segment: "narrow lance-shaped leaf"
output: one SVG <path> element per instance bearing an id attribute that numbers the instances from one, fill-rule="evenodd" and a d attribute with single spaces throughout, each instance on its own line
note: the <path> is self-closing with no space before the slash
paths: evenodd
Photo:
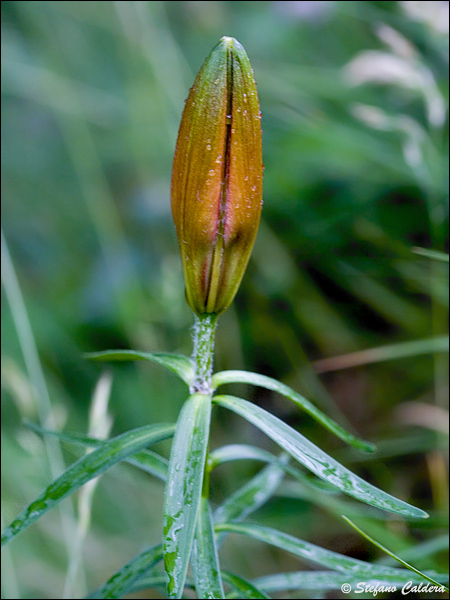
<path id="1" fill-rule="evenodd" d="M 215 530 L 218 532 L 225 531 L 229 533 L 235 533 L 247 536 L 282 549 L 311 563 L 318 564 L 333 570 L 345 573 L 349 578 L 357 576 L 363 578 L 370 578 L 388 580 L 388 578 L 399 580 L 406 577 L 405 583 L 410 574 L 408 571 L 380 565 L 367 563 L 326 549 L 299 539 L 291 535 L 265 526 L 247 523 L 229 523 L 216 525 Z"/>
<path id="2" fill-rule="evenodd" d="M 199 598 L 224 598 L 224 593 L 221 575 L 218 555 L 209 502 L 207 498 L 202 498 L 197 521 L 196 533 L 195 537 L 192 564 L 195 580 L 196 591 Z"/>
<path id="3" fill-rule="evenodd" d="M 244 444 L 234 444 L 221 447 L 213 451 L 209 454 L 208 461 L 209 469 L 212 470 L 226 462 L 238 460 L 250 459 L 267 462 L 282 469 L 285 473 L 290 475 L 315 492 L 319 490 L 328 494 L 337 494 L 340 492 L 335 487 L 316 477 L 303 472 L 267 451 L 257 447 Z"/>
<path id="4" fill-rule="evenodd" d="M 59 502 L 90 480 L 100 475 L 110 467 L 149 445 L 171 437 L 174 432 L 175 426 L 166 424 L 145 426 L 123 434 L 105 443 L 99 448 L 80 459 L 70 467 L 27 507 L 2 534 L 2 545 L 10 540 L 33 523 Z"/>
<path id="5" fill-rule="evenodd" d="M 154 588 L 158 589 L 162 595 L 166 594 L 167 586 L 167 573 L 156 573 L 156 569 L 152 569 L 149 574 L 144 575 L 138 579 L 129 591 L 129 593 L 133 593 L 142 590 L 150 588 Z M 187 588 L 195 590 L 195 584 L 192 578 L 187 577 L 185 584 L 185 589 Z"/>
<path id="6" fill-rule="evenodd" d="M 210 470 L 214 469 L 224 463 L 237 460 L 245 460 L 249 459 L 267 462 L 277 462 L 278 458 L 266 450 L 258 447 L 245 444 L 231 444 L 215 449 L 209 453 L 208 462 Z"/>
<path id="7" fill-rule="evenodd" d="M 162 559 L 162 545 L 158 545 L 142 552 L 131 560 L 123 567 L 116 572 L 110 579 L 93 594 L 90 598 L 95 599 L 115 599 L 120 598 L 130 592 L 141 578 L 148 573 L 150 569 Z"/>
<path id="8" fill-rule="evenodd" d="M 222 576 L 224 581 L 237 591 L 230 593 L 225 596 L 230 599 L 271 599 L 266 593 L 250 582 L 241 577 L 226 571 L 222 571 Z"/>
<path id="9" fill-rule="evenodd" d="M 168 460 L 153 451 L 147 450 L 142 450 L 125 459 L 126 462 L 164 481 L 166 480 L 168 468 Z M 48 430 L 39 426 L 34 423 L 26 423 L 26 426 L 33 431 L 41 435 L 48 435 L 56 437 L 62 441 L 85 447 L 102 447 L 107 441 L 80 435 L 63 432 L 59 432 Z"/>
<path id="10" fill-rule="evenodd" d="M 101 362 L 109 362 L 113 361 L 117 362 L 138 361 L 150 361 L 161 365 L 173 372 L 185 382 L 189 386 L 193 380 L 194 374 L 193 366 L 189 358 L 185 356 L 167 353 L 148 353 L 131 350 L 107 350 L 109 351 L 95 352 L 85 354 L 85 357 L 91 360 Z"/>
<path id="11" fill-rule="evenodd" d="M 193 394 L 184 404 L 178 419 L 170 457 L 168 478 L 166 488 L 164 507 L 164 566 L 169 577 L 168 590 L 171 598 L 181 598 L 185 581 L 194 538 L 196 520 L 200 503 L 207 448 L 209 440 L 209 430 L 211 407 L 211 396 L 202 394 Z"/>
<path id="12" fill-rule="evenodd" d="M 318 422 L 345 442 L 354 447 L 367 452 L 372 452 L 376 449 L 374 445 L 358 438 L 348 432 L 332 419 L 323 413 L 307 399 L 286 385 L 270 377 L 244 371 L 224 371 L 215 374 L 212 378 L 212 384 L 214 389 L 222 385 L 230 383 L 246 383 L 254 385 L 277 392 L 295 403 Z"/>
<path id="13" fill-rule="evenodd" d="M 254 512 L 269 500 L 273 495 L 283 478 L 285 474 L 283 467 L 287 462 L 287 456 L 285 455 L 280 457 L 280 465 L 270 465 L 261 470 L 260 472 L 225 500 L 223 504 L 215 511 L 214 518 L 215 523 L 235 521 L 242 520 Z M 219 538 L 219 543 L 224 538 L 223 533 Z"/>
<path id="14" fill-rule="evenodd" d="M 419 518 L 428 518 L 427 513 L 400 500 L 364 481 L 325 453 L 299 433 L 279 419 L 261 408 L 247 401 L 231 396 L 215 396 L 212 401 L 235 412 L 251 422 L 272 439 L 292 456 L 320 478 L 330 483 L 347 494 L 354 497 L 363 502 L 406 517 Z"/>
<path id="15" fill-rule="evenodd" d="M 398 570 L 398 574 L 390 575 L 380 574 L 376 576 L 372 573 L 361 574 L 357 576 L 346 573 L 340 573 L 333 571 L 304 571 L 281 573 L 265 576 L 253 580 L 253 584 L 262 590 L 269 592 L 279 592 L 283 590 L 340 590 L 344 584 L 350 585 L 353 590 L 357 589 L 358 584 L 363 583 L 363 589 L 367 586 L 381 586 L 402 588 L 408 580 L 415 584 L 423 583 L 423 578 L 413 574 L 412 576 L 405 571 Z"/>

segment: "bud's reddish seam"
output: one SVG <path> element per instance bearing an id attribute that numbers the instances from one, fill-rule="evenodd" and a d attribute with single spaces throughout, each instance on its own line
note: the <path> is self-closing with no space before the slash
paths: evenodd
<path id="1" fill-rule="evenodd" d="M 202 67 L 190 91 L 183 114 L 176 147 L 172 176 L 172 210 L 180 247 L 186 286 L 186 296 L 189 306 L 198 314 L 213 313 L 218 314 L 226 310 L 233 300 L 245 270 L 258 229 L 262 205 L 262 147 L 259 104 L 256 87 L 248 58 L 242 46 L 233 38 L 224 37 L 213 50 Z"/>

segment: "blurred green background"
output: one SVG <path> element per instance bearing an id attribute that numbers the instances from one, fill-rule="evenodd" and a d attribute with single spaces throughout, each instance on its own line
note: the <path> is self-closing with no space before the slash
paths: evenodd
<path id="1" fill-rule="evenodd" d="M 377 539 L 421 568 L 446 569 L 448 510 L 446 445 L 448 381 L 448 263 L 419 249 L 446 252 L 448 216 L 448 2 L 197 2 L 70 2 L 2 2 L 2 219 L 2 453 L 3 525 L 8 523 L 64 466 L 79 457 L 83 450 L 43 439 L 22 425 L 24 418 L 53 429 L 104 435 L 159 421 L 174 421 L 186 394 L 184 386 L 160 368 L 142 363 L 113 366 L 110 373 L 83 360 L 83 351 L 123 348 L 190 354 L 192 317 L 185 302 L 181 267 L 170 207 L 171 162 L 184 99 L 203 60 L 222 35 L 234 36 L 245 46 L 254 70 L 261 101 L 265 167 L 263 219 L 250 265 L 233 307 L 219 321 L 215 369 L 246 369 L 276 377 L 297 389 L 332 416 L 380 446 L 374 458 L 348 450 L 288 402 L 266 391 L 236 385 L 234 390 L 277 414 L 372 483 L 431 512 L 427 523 L 405 523 L 343 499 L 315 496 L 289 481 L 253 518 L 325 547 L 366 560 L 379 560 L 379 552 L 355 534 L 338 516 L 345 511 Z M 144 547 L 160 540 L 163 485 L 125 464 L 101 478 L 91 504 L 86 493 L 48 514 L 3 552 L 2 598 L 78 598 L 97 586 Z M 223 548 L 223 566 L 247 577 L 307 567 L 284 553 L 232 535 Z M 236 416 L 217 410 L 212 426 L 212 449 L 226 443 L 250 443 L 276 450 L 263 435 Z M 241 460 L 219 468 L 212 478 L 212 500 L 217 504 L 261 467 Z M 86 519 L 92 509 L 92 520 L 84 542 L 74 543 L 73 523 L 79 513 Z M 285 597 L 314 597 L 298 592 Z M 162 597 L 148 592 L 134 597 Z M 167 456 L 168 443 L 157 448 Z"/>

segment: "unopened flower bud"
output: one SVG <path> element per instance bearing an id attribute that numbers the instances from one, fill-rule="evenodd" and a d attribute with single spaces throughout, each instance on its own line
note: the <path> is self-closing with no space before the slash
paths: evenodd
<path id="1" fill-rule="evenodd" d="M 180 126 L 173 165 L 171 192 L 172 211 L 181 252 L 186 288 L 187 303 L 196 314 L 212 313 L 219 314 L 228 308 L 236 294 L 247 265 L 257 232 L 262 206 L 262 146 L 259 103 L 251 67 L 245 51 L 235 38 L 223 37 L 204 63 L 187 98 Z"/>

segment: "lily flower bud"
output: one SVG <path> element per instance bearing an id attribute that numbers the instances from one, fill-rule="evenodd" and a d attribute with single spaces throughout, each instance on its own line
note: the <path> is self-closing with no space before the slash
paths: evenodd
<path id="1" fill-rule="evenodd" d="M 220 314 L 228 308 L 236 294 L 247 265 L 258 229 L 262 206 L 262 141 L 259 104 L 256 87 L 248 58 L 241 44 L 233 38 L 223 37 L 203 64 L 186 101 L 178 136 L 172 172 L 171 196 L 172 210 L 181 252 L 186 288 L 186 300 L 197 315 L 208 313 Z"/>

